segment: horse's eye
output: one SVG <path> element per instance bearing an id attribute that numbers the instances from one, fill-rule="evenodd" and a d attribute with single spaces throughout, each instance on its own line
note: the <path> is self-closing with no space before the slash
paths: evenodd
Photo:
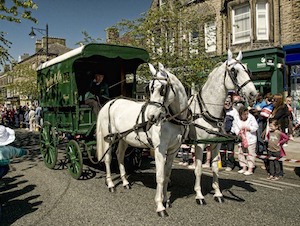
<path id="1" fill-rule="evenodd" d="M 166 92 L 166 87 L 165 86 L 161 86 L 160 90 L 160 94 L 161 96 L 165 96 Z"/>
<path id="2" fill-rule="evenodd" d="M 232 72 L 235 72 L 235 68 L 233 66 L 231 69 Z"/>

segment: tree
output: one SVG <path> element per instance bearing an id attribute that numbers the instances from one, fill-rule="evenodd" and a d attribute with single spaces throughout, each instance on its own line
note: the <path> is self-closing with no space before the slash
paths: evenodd
<path id="1" fill-rule="evenodd" d="M 199 4 L 192 6 L 183 5 L 180 1 L 166 0 L 164 5 L 157 8 L 150 9 L 148 13 L 135 20 L 123 20 L 113 26 L 123 33 L 123 37 L 118 40 L 119 44 L 127 44 L 147 49 L 153 61 L 162 63 L 177 75 L 186 87 L 190 87 L 195 83 L 203 84 L 205 80 L 205 76 L 199 76 L 199 74 L 204 74 L 208 75 L 210 71 L 217 62 L 217 59 L 206 53 L 205 49 L 204 30 L 205 23 L 213 20 L 215 14 L 210 12 L 199 13 Z"/>
<path id="2" fill-rule="evenodd" d="M 38 95 L 37 82 L 37 73 L 33 68 L 32 70 L 32 65 L 28 63 L 24 63 L 22 64 L 16 64 L 11 71 L 7 72 L 8 79 L 13 82 L 9 84 L 8 83 L 7 89 L 8 89 L 15 94 L 31 97 L 32 100 L 37 99 Z"/>
<path id="3" fill-rule="evenodd" d="M 82 31 L 83 36 L 84 36 L 83 40 L 76 43 L 75 45 L 85 45 L 89 43 L 93 43 L 102 41 L 102 39 L 100 38 L 92 38 L 87 31 Z"/>
<path id="4" fill-rule="evenodd" d="M 21 23 L 23 18 L 24 19 L 29 20 L 35 22 L 33 23 L 37 23 L 37 20 L 33 17 L 32 16 L 32 10 L 38 9 L 37 8 L 37 4 L 35 3 L 31 0 L 12 0 L 10 1 L 0 0 L 0 18 L 1 20 L 5 20 L 10 22 Z M 11 62 L 13 58 L 9 53 L 9 49 L 12 44 L 12 42 L 11 42 L 5 38 L 6 32 L 4 31 L 0 31 L 0 65 L 4 65 L 8 62 Z"/>

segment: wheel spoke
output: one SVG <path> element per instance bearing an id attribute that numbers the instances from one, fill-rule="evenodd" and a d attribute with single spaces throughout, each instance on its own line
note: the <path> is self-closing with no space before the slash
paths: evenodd
<path id="1" fill-rule="evenodd" d="M 40 134 L 40 147 L 44 162 L 47 167 L 51 169 L 55 166 L 57 158 L 57 153 L 58 155 L 57 148 L 56 139 L 54 131 L 49 122 L 45 122 L 42 128 L 42 130 Z"/>
<path id="2" fill-rule="evenodd" d="M 75 140 L 71 140 L 68 144 L 67 149 L 67 157 L 69 160 L 68 168 L 69 172 L 73 178 L 77 179 L 81 176 L 82 170 L 82 156 L 79 145 L 78 144 Z"/>

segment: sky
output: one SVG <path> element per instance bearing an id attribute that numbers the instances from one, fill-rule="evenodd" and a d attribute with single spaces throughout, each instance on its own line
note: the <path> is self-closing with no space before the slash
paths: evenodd
<path id="1" fill-rule="evenodd" d="M 48 36 L 51 37 L 65 38 L 67 47 L 72 48 L 79 47 L 74 44 L 85 39 L 81 31 L 86 31 L 93 38 L 101 38 L 104 43 L 106 38 L 105 29 L 114 25 L 124 19 L 131 20 L 140 18 L 143 13 L 148 11 L 153 0 L 33 0 L 38 6 L 38 10 L 33 10 L 32 14 L 39 22 L 36 24 L 30 21 L 24 20 L 19 24 L 0 20 L 0 30 L 9 33 L 4 37 L 13 43 L 11 46 L 9 53 L 17 60 L 20 55 L 27 53 L 31 55 L 34 54 L 35 48 L 35 41 L 42 38 L 44 34 L 35 31 L 36 35 L 34 39 L 30 38 L 31 27 L 46 29 L 46 24 L 48 24 Z"/>

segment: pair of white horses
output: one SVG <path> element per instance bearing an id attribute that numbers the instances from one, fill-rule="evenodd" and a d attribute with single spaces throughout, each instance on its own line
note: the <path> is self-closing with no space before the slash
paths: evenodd
<path id="1" fill-rule="evenodd" d="M 249 73 L 241 63 L 242 56 L 241 51 L 236 59 L 233 58 L 231 51 L 228 51 L 228 59 L 218 67 L 213 70 L 208 77 L 208 79 L 199 93 L 197 98 L 191 97 L 189 101 L 184 87 L 177 77 L 168 71 L 160 63 L 158 72 L 150 63 L 149 67 L 153 77 L 149 84 L 150 96 L 150 100 L 146 102 L 141 102 L 125 99 L 115 99 L 108 102 L 101 110 L 98 115 L 97 126 L 97 156 L 100 161 L 104 157 L 106 168 L 106 179 L 107 185 L 110 191 L 114 191 L 114 184 L 111 177 L 110 162 L 111 164 L 111 144 L 118 142 L 117 157 L 119 164 L 120 174 L 124 188 L 130 188 L 126 175 L 124 164 L 124 157 L 126 149 L 129 145 L 140 148 L 150 148 L 154 149 L 155 156 L 157 189 L 156 190 L 155 200 L 157 207 L 156 211 L 160 217 L 168 216 L 166 209 L 169 203 L 167 192 L 167 188 L 170 178 L 173 161 L 180 146 L 188 133 L 195 140 L 215 137 L 216 135 L 208 132 L 205 129 L 197 127 L 197 124 L 214 131 L 220 131 L 219 123 L 222 119 L 223 108 L 225 99 L 229 90 L 236 90 L 250 101 L 254 101 L 257 94 L 254 84 L 250 80 Z M 195 151 L 195 182 L 196 202 L 199 204 L 205 204 L 200 185 L 201 180 L 203 151 L 205 144 L 197 144 Z M 223 196 L 219 188 L 218 175 L 218 169 L 216 160 L 219 148 L 219 144 L 212 144 L 213 162 L 212 164 L 214 197 L 221 201 Z M 198 115 L 197 119 L 191 119 L 188 114 L 190 108 L 192 111 L 193 115 Z"/>

